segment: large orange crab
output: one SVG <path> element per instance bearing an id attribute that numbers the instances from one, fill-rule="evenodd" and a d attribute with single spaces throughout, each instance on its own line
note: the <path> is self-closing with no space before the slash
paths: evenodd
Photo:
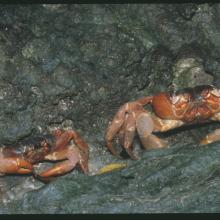
<path id="1" fill-rule="evenodd" d="M 8 146 L 4 146 L 0 148 L 0 175 L 9 174 L 29 174 L 34 173 L 34 165 L 46 160 L 53 161 L 62 160 L 61 162 L 56 164 L 51 168 L 39 174 L 40 177 L 51 177 L 61 175 L 66 173 L 70 171 L 78 164 L 84 173 L 88 173 L 88 145 L 80 136 L 76 131 L 72 130 L 63 131 L 59 129 L 52 134 L 41 136 L 31 138 L 22 142 L 16 147 Z"/>
<path id="2" fill-rule="evenodd" d="M 163 132 L 185 125 L 189 124 L 202 123 L 210 121 L 220 121 L 220 90 L 211 85 L 201 85 L 193 88 L 188 88 L 174 92 L 162 92 L 154 96 L 148 96 L 133 102 L 129 102 L 123 105 L 117 112 L 107 130 L 106 137 L 107 147 L 114 155 L 119 156 L 119 154 L 114 147 L 112 142 L 117 134 L 121 144 L 132 159 L 137 159 L 132 150 L 132 144 L 136 130 L 145 149 L 156 148 L 163 148 L 167 146 L 167 142 L 155 136 L 154 132 Z M 220 129 L 217 129 L 202 139 L 201 144 L 206 144 L 220 140 Z M 143 107 L 148 104 L 151 104 L 154 113 L 152 113 Z"/>

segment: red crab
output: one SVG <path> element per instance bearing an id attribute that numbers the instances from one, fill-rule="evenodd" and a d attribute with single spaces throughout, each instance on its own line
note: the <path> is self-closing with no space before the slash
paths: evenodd
<path id="1" fill-rule="evenodd" d="M 209 121 L 220 121 L 220 90 L 211 85 L 201 85 L 193 88 L 187 88 L 174 92 L 162 92 L 153 96 L 147 96 L 136 101 L 124 104 L 117 112 L 107 130 L 106 137 L 107 147 L 114 155 L 119 156 L 119 154 L 114 147 L 112 142 L 116 135 L 118 135 L 120 143 L 132 159 L 137 159 L 132 150 L 132 144 L 136 130 L 145 149 L 156 148 L 163 148 L 167 146 L 167 142 L 157 137 L 153 132 L 164 132 L 184 125 L 208 122 Z M 206 144 L 220 140 L 220 129 L 217 129 L 202 139 L 201 144 Z M 148 111 L 143 107 L 148 104 L 152 105 L 153 112 Z"/>
<path id="2" fill-rule="evenodd" d="M 41 136 L 31 138 L 22 142 L 16 147 L 8 146 L 4 146 L 0 148 L 0 174 L 29 174 L 34 173 L 34 165 L 46 160 L 53 161 L 62 160 L 62 162 L 57 163 L 51 168 L 39 174 L 40 177 L 51 177 L 61 175 L 66 173 L 70 171 L 78 164 L 84 173 L 88 173 L 88 145 L 80 136 L 76 131 L 72 130 L 63 131 L 58 129 L 52 134 Z"/>

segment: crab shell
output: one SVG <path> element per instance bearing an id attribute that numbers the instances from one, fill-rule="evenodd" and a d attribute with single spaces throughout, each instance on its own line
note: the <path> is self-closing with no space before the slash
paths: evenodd
<path id="1" fill-rule="evenodd" d="M 209 85 L 203 85 L 192 88 L 188 88 L 174 92 L 162 92 L 157 95 L 153 96 L 152 103 L 153 108 L 155 113 L 159 118 L 164 119 L 181 120 L 187 123 L 198 122 L 198 121 L 202 122 L 207 120 L 214 114 L 220 111 L 220 91 L 213 86 Z"/>

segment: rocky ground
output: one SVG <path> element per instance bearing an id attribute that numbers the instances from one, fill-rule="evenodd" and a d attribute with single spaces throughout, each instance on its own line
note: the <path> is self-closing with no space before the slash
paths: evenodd
<path id="1" fill-rule="evenodd" d="M 160 135 L 170 142 L 170 148 L 161 150 L 142 151 L 138 137 L 136 137 L 134 147 L 140 158 L 137 162 L 129 159 L 120 160 L 111 155 L 105 146 L 104 137 L 108 123 L 123 103 L 170 88 L 180 88 L 202 84 L 213 84 L 220 87 L 220 62 L 220 29 L 219 22 L 220 4 L 118 4 L 88 5 L 0 5 L 0 143 L 7 145 L 13 144 L 27 137 L 47 133 L 58 127 L 65 129 L 72 128 L 80 132 L 90 147 L 89 175 L 85 176 L 77 169 L 66 175 L 55 179 L 47 184 L 35 179 L 31 176 L 5 176 L 0 178 L 0 213 L 134 213 L 169 212 L 220 212 L 219 194 L 220 184 L 219 174 L 220 160 L 219 144 L 215 143 L 208 146 L 199 146 L 198 142 L 208 132 L 219 126 L 218 123 L 179 129 Z M 99 169 L 110 163 L 127 163 L 127 168 L 107 174 L 97 175 Z"/>

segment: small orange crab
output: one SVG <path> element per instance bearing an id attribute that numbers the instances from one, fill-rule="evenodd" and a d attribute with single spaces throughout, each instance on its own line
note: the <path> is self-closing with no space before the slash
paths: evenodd
<path id="1" fill-rule="evenodd" d="M 63 131 L 58 129 L 52 134 L 45 135 L 31 138 L 22 142 L 21 141 L 17 147 L 8 146 L 4 146 L 0 148 L 0 175 L 11 174 L 29 174 L 34 173 L 34 165 L 46 160 L 53 161 L 61 160 L 63 161 L 50 168 L 37 176 L 44 177 L 51 177 L 61 175 L 66 173 L 70 171 L 78 164 L 84 173 L 88 173 L 88 145 L 80 136 L 76 131 L 72 130 Z"/>
<path id="2" fill-rule="evenodd" d="M 133 102 L 129 102 L 123 105 L 117 112 L 107 130 L 106 139 L 108 149 L 115 155 L 119 157 L 119 154 L 114 147 L 112 143 L 117 134 L 121 144 L 132 159 L 137 159 L 132 150 L 132 144 L 136 130 L 145 149 L 159 148 L 163 148 L 167 146 L 167 142 L 155 136 L 154 132 L 163 132 L 185 125 L 200 123 L 204 123 L 210 121 L 220 121 L 220 90 L 211 85 L 201 85 L 193 88 L 187 88 L 174 92 L 162 92 L 154 96 L 148 96 Z M 217 129 L 202 139 L 201 144 L 207 144 L 220 140 L 220 129 Z M 148 104 L 151 104 L 154 113 L 152 113 L 143 107 Z"/>

